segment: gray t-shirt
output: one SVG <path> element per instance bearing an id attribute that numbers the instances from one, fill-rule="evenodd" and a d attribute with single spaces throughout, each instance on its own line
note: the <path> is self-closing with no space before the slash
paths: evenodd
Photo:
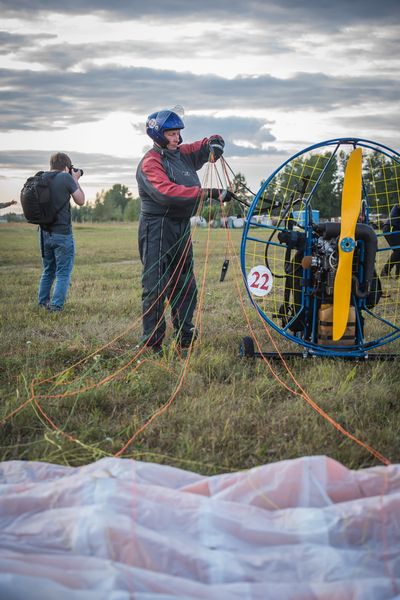
<path id="1" fill-rule="evenodd" d="M 46 226 L 45 229 L 55 233 L 68 234 L 72 232 L 70 203 L 69 201 L 70 197 L 78 188 L 77 183 L 69 173 L 61 171 L 50 181 L 50 190 L 52 199 L 58 211 L 55 221 L 50 226 Z"/>

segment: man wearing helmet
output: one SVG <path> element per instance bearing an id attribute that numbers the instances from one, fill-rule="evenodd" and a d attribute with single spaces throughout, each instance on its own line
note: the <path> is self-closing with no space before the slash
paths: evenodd
<path id="1" fill-rule="evenodd" d="M 136 176 L 141 204 L 141 210 L 138 236 L 140 257 L 143 265 L 142 287 L 143 342 L 156 352 L 160 351 L 166 328 L 165 317 L 165 299 L 169 300 L 173 325 L 178 344 L 182 347 L 188 347 L 196 337 L 193 319 L 197 298 L 197 290 L 193 267 L 193 254 L 190 230 L 190 217 L 195 214 L 202 196 L 227 201 L 233 196 L 228 190 L 202 190 L 197 172 L 208 160 L 216 161 L 223 154 L 224 140 L 218 134 L 189 144 L 182 144 L 181 132 L 185 125 L 179 115 L 171 110 L 162 110 L 149 115 L 146 124 L 146 132 L 154 143 L 153 148 L 145 154 L 138 166 Z"/>

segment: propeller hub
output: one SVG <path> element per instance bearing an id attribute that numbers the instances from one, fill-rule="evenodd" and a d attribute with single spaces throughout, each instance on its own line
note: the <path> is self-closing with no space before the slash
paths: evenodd
<path id="1" fill-rule="evenodd" d="M 350 252 L 354 250 L 356 245 L 356 243 L 354 239 L 350 237 L 346 237 L 341 240 L 340 245 L 341 248 L 343 252 Z"/>

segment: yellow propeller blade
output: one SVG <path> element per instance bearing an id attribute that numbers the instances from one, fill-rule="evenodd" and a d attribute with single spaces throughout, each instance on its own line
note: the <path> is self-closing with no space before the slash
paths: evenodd
<path id="1" fill-rule="evenodd" d="M 343 337 L 347 324 L 349 315 L 352 278 L 352 269 L 354 250 L 356 245 L 355 232 L 357 221 L 361 210 L 362 188 L 362 148 L 356 148 L 351 153 L 347 162 L 344 177 L 341 205 L 341 225 L 338 249 L 339 255 L 338 266 L 334 283 L 333 306 L 333 340 L 338 341 Z"/>

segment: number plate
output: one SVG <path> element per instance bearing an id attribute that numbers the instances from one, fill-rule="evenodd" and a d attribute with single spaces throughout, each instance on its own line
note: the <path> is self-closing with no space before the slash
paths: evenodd
<path id="1" fill-rule="evenodd" d="M 273 285 L 273 277 L 270 270 L 264 265 L 260 265 L 252 268 L 250 272 L 247 277 L 247 281 L 248 287 L 252 295 L 259 297 L 265 296 L 271 292 Z"/>

